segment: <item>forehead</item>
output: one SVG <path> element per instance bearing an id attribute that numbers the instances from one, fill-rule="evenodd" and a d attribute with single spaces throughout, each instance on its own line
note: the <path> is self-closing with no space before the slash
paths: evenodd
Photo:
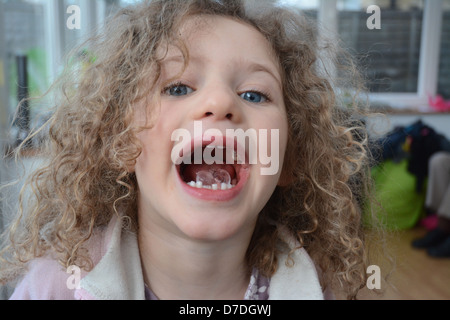
<path id="1" fill-rule="evenodd" d="M 167 45 L 164 54 L 163 62 L 177 60 L 183 60 L 183 48 L 187 50 L 186 54 L 190 59 L 202 59 L 227 58 L 230 60 L 237 59 L 241 61 L 244 59 L 270 65 L 274 72 L 280 73 L 280 69 L 279 62 L 274 50 L 268 40 L 254 27 L 247 23 L 228 17 L 208 15 L 197 15 L 195 16 L 187 17 L 176 32 L 177 37 L 180 41 L 174 42 L 183 44 L 182 46 L 171 44 Z"/>

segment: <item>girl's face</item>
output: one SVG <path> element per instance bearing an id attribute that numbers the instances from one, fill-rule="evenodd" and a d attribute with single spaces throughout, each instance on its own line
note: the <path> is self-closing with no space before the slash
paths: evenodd
<path id="1" fill-rule="evenodd" d="M 283 98 L 280 69 L 272 49 L 262 34 L 249 25 L 225 17 L 200 16 L 187 19 L 180 31 L 181 38 L 185 40 L 189 55 L 188 67 L 183 70 L 182 53 L 174 46 L 170 46 L 163 59 L 160 86 L 157 93 L 160 103 L 157 108 L 148 108 L 149 116 L 153 121 L 151 129 L 144 130 L 138 136 L 144 146 L 136 162 L 135 171 L 139 187 L 138 217 L 140 226 L 156 232 L 202 241 L 223 240 L 239 235 L 251 236 L 259 213 L 269 199 L 279 180 L 287 142 L 287 120 Z M 146 115 L 137 113 L 135 119 L 135 125 L 145 125 Z M 215 138 L 207 138 L 204 134 L 210 132 Z"/>

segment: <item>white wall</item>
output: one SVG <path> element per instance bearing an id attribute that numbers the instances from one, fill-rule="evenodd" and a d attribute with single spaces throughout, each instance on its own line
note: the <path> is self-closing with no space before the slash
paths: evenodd
<path id="1" fill-rule="evenodd" d="M 387 114 L 385 117 L 379 116 L 367 119 L 367 124 L 369 132 L 373 137 L 384 135 L 397 126 L 407 126 L 421 119 L 423 123 L 433 128 L 438 133 L 443 134 L 446 138 L 450 140 L 450 113 L 445 113 L 441 114 L 437 113 L 429 114 Z"/>

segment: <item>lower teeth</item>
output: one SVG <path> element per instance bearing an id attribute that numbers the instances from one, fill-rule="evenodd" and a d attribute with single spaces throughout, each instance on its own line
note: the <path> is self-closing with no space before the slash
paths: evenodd
<path id="1" fill-rule="evenodd" d="M 196 181 L 191 181 L 187 184 L 192 187 L 208 189 L 217 190 L 225 190 L 233 188 L 235 186 L 231 182 L 231 177 L 227 170 L 214 168 L 215 169 L 203 170 L 196 173 Z"/>
<path id="2" fill-rule="evenodd" d="M 194 187 L 201 189 L 221 190 L 226 190 L 235 187 L 235 185 L 233 185 L 230 183 L 223 183 L 219 184 L 205 185 L 200 181 L 195 182 L 193 181 L 189 181 L 191 182 L 187 183 L 189 186 Z"/>

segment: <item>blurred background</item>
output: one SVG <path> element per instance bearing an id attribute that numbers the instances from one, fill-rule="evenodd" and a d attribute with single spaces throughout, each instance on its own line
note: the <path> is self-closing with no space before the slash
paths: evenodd
<path id="1" fill-rule="evenodd" d="M 436 260 L 427 257 L 424 252 L 412 250 L 409 244 L 412 239 L 423 234 L 427 230 L 419 223 L 426 215 L 423 209 L 424 189 L 416 190 L 418 175 L 401 166 L 414 157 L 405 145 L 417 125 L 432 129 L 445 141 L 450 138 L 450 0 L 279 0 L 279 5 L 294 5 L 319 22 L 323 27 L 323 32 L 336 33 L 352 54 L 364 63 L 363 74 L 368 78 L 369 97 L 372 110 L 386 115 L 366 120 L 373 140 L 389 139 L 400 127 L 402 135 L 397 145 L 391 147 L 398 151 L 393 155 L 383 154 L 382 161 L 394 161 L 405 178 L 392 197 L 408 199 L 409 207 L 403 203 L 388 208 L 387 226 L 396 232 L 396 236 L 391 239 L 394 250 L 400 250 L 398 278 L 394 278 L 398 288 L 387 293 L 383 298 L 428 299 L 450 299 L 450 259 Z M 39 148 L 39 137 L 34 139 L 25 158 L 25 166 L 20 169 L 11 164 L 12 159 L 6 156 L 7 151 L 21 142 L 31 128 L 43 123 L 49 116 L 50 96 L 43 99 L 31 100 L 17 109 L 18 103 L 22 98 L 43 95 L 61 72 L 65 55 L 120 8 L 138 1 L 128 0 L 0 0 L 0 148 L 3 157 L 0 163 L 0 183 L 7 183 L 21 176 L 22 170 L 28 171 L 40 161 L 34 155 Z M 368 28 L 368 21 L 375 12 L 366 10 L 373 4 L 380 8 L 380 29 Z M 4 228 L 10 220 L 8 205 L 0 202 L 0 229 Z M 74 4 L 79 12 L 79 25 L 73 24 Z M 0 298 L 7 298 L 10 292 L 6 288 L 0 294 Z M 13 122 L 13 117 L 16 112 L 21 115 L 21 121 Z M 412 276 L 423 282 L 419 285 L 409 281 Z M 363 297 L 371 298 L 370 294 Z"/>

